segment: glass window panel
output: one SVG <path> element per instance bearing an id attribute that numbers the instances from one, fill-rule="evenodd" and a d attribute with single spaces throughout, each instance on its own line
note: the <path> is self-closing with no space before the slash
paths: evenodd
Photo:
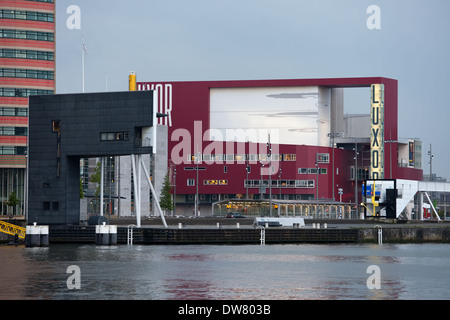
<path id="1" fill-rule="evenodd" d="M 37 35 L 38 33 L 34 31 L 27 31 L 26 36 L 27 39 L 33 40 L 37 40 Z"/>
<path id="2" fill-rule="evenodd" d="M 33 12 L 29 11 L 27 13 L 27 20 L 37 20 L 37 12 Z"/>
<path id="3" fill-rule="evenodd" d="M 26 155 L 26 147 L 16 147 L 16 154 L 19 155 Z"/>
<path id="4" fill-rule="evenodd" d="M 3 88 L 3 96 L 15 96 L 15 91 L 17 91 L 13 88 Z"/>
<path id="5" fill-rule="evenodd" d="M 22 127 L 15 127 L 15 135 L 20 136 L 26 136 L 28 132 L 27 129 L 28 128 Z"/>
<path id="6" fill-rule="evenodd" d="M 15 70 L 15 76 L 19 78 L 26 78 L 27 76 L 27 71 L 22 69 L 19 69 Z"/>
<path id="7" fill-rule="evenodd" d="M 15 14 L 15 18 L 18 19 L 26 19 L 27 13 L 26 15 L 26 11 L 16 11 Z"/>
<path id="8" fill-rule="evenodd" d="M 2 32 L 4 38 L 13 38 L 15 37 L 15 33 L 14 30 L 9 30 L 5 29 L 7 30 L 4 29 Z"/>
<path id="9" fill-rule="evenodd" d="M 14 110 L 15 109 L 15 115 L 18 116 L 27 116 L 28 114 L 28 110 L 27 108 L 7 108 L 10 109 Z"/>
<path id="10" fill-rule="evenodd" d="M 10 155 L 14 154 L 14 147 L 12 146 L 3 146 L 3 154 L 7 154 Z"/>
<path id="11" fill-rule="evenodd" d="M 38 51 L 37 54 L 37 59 L 42 60 L 47 60 L 47 56 L 46 52 Z"/>
<path id="12" fill-rule="evenodd" d="M 5 10 L 7 9 L 3 10 L 3 18 L 9 18 L 13 19 L 15 14 L 14 10 Z"/>
<path id="13" fill-rule="evenodd" d="M 16 50 L 15 55 L 16 58 L 26 58 L 26 50 Z"/>
<path id="14" fill-rule="evenodd" d="M 1 129 L 2 135 L 15 135 L 15 128 L 13 127 L 2 127 Z"/>
<path id="15" fill-rule="evenodd" d="M 30 59 L 37 59 L 37 52 L 33 50 L 29 50 L 28 52 L 27 50 L 27 58 Z"/>

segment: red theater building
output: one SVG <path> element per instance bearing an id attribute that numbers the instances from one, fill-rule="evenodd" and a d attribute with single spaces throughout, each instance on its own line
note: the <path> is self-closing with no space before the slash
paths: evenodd
<path id="1" fill-rule="evenodd" d="M 137 90 L 156 90 L 158 94 L 158 112 L 168 115 L 159 119 L 159 124 L 168 126 L 168 165 L 176 201 L 176 215 L 198 215 L 223 214 L 230 211 L 250 214 L 296 214 L 307 215 L 312 206 L 327 205 L 321 209 L 325 215 L 330 208 L 346 204 L 344 210 L 348 217 L 356 217 L 362 182 L 366 179 L 399 179 L 422 180 L 421 143 L 416 140 L 398 140 L 397 80 L 380 77 L 356 78 L 178 82 L 137 82 Z M 344 114 L 344 88 L 368 87 L 367 105 L 362 106 L 361 114 L 352 115 Z M 335 214 L 343 214 L 342 209 L 336 209 Z"/>
<path id="2" fill-rule="evenodd" d="M 0 216 L 23 215 L 26 165 L 26 157 L 28 126 L 28 95 L 53 94 L 55 89 L 55 7 L 54 0 L 27 1 L 23 0 L 1 0 L 0 5 L 0 180 L 0 197 L 1 201 Z M 18 205 L 14 207 L 6 205 L 13 192 L 19 201 Z"/>

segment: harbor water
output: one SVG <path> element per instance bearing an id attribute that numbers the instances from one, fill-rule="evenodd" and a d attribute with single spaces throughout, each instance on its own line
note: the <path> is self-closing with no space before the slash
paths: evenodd
<path id="1" fill-rule="evenodd" d="M 36 248 L 27 248 L 23 246 L 0 246 L 0 299 L 105 300 L 117 299 L 138 300 L 146 299 L 183 300 L 249 300 L 266 299 L 270 300 L 349 299 L 416 299 L 433 300 L 450 299 L 450 244 L 357 244 L 245 245 L 191 245 L 179 246 L 121 245 L 113 246 L 52 244 L 48 247 Z"/>

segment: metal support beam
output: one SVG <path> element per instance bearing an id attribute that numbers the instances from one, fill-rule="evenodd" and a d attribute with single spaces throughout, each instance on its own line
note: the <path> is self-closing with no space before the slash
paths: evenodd
<path id="1" fill-rule="evenodd" d="M 136 224 L 138 228 L 141 227 L 141 223 L 140 214 L 141 216 L 140 207 L 140 196 L 139 198 L 140 193 L 138 189 L 138 185 L 136 180 L 137 178 L 136 163 L 135 156 L 133 153 L 131 156 L 131 160 L 133 176 L 134 182 L 133 180 L 134 194 L 134 209 L 136 216 Z"/>
<path id="2" fill-rule="evenodd" d="M 159 197 L 157 195 L 150 179 L 149 173 L 148 173 L 147 169 L 142 161 L 141 157 L 139 157 L 139 162 L 141 167 L 142 165 L 142 168 L 146 177 L 152 193 L 154 201 L 155 201 L 156 205 L 161 217 L 163 223 L 166 228 L 168 227 L 163 213 L 161 209 L 159 201 Z"/>
<path id="3" fill-rule="evenodd" d="M 100 177 L 100 216 L 103 216 L 103 209 L 104 195 L 104 191 L 103 187 L 104 183 L 104 164 L 103 157 L 101 157 L 100 160 L 101 164 Z"/>
<path id="4" fill-rule="evenodd" d="M 441 220 L 432 202 L 429 197 L 427 192 L 424 192 L 424 193 L 428 200 L 432 209 L 436 216 L 439 221 Z"/>

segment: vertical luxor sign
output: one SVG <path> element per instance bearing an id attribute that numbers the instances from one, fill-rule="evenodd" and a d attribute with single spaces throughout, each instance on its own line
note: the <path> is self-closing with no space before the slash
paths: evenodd
<path id="1" fill-rule="evenodd" d="M 384 84 L 371 84 L 371 117 L 370 152 L 371 156 L 370 167 L 370 179 L 384 179 Z"/>

